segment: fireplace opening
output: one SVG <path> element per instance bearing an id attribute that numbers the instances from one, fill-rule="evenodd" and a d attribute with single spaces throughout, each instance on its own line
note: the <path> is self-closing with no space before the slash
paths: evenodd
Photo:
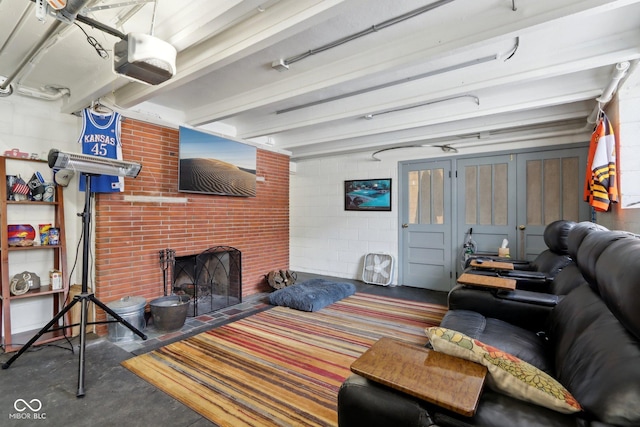
<path id="1" fill-rule="evenodd" d="M 241 252 L 235 248 L 227 246 L 216 246 L 194 255 L 176 256 L 173 272 L 173 290 L 175 294 L 184 295 L 189 295 L 190 299 L 189 304 L 188 316 L 193 317 L 212 312 L 242 302 Z"/>

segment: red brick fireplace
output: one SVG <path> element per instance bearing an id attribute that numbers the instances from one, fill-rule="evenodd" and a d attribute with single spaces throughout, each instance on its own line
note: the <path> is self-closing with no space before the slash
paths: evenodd
<path id="1" fill-rule="evenodd" d="M 159 260 L 159 251 L 165 248 L 175 249 L 176 256 L 198 253 L 215 246 L 230 246 L 242 251 L 242 296 L 269 289 L 263 276 L 270 270 L 289 267 L 289 156 L 261 149 L 257 149 L 257 196 L 252 198 L 178 193 L 178 130 L 151 124 L 127 118 L 122 125 L 123 159 L 143 164 L 142 171 L 136 179 L 125 178 L 125 192 L 117 194 L 100 194 L 96 196 L 95 242 L 96 296 L 105 303 L 130 295 L 141 296 L 149 300 L 163 295 L 163 274 Z M 100 326 L 97 333 L 106 334 L 106 326 Z M 104 313 L 98 309 L 98 320 L 104 320 Z"/>

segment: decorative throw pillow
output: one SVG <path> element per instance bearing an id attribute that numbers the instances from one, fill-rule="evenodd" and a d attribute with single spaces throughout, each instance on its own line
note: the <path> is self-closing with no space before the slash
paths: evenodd
<path id="1" fill-rule="evenodd" d="M 581 407 L 571 394 L 556 380 L 544 372 L 512 355 L 453 330 L 440 327 L 432 327 L 424 329 L 434 349 L 440 352 L 455 356 L 481 364 L 487 367 L 488 371 L 487 383 L 489 387 L 518 399 L 530 402 L 563 413 L 572 413 L 582 411 Z"/>

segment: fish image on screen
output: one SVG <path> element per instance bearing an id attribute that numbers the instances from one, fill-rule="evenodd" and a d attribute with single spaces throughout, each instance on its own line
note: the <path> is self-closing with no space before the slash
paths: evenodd
<path id="1" fill-rule="evenodd" d="M 389 178 L 383 179 L 349 180 L 345 181 L 345 210 L 350 211 L 391 211 L 391 193 L 392 189 L 391 184 L 392 180 Z"/>
<path id="2" fill-rule="evenodd" d="M 256 197 L 256 147 L 224 137 L 183 127 L 179 127 L 180 143 L 179 172 L 179 191 L 184 192 L 247 197 Z"/>

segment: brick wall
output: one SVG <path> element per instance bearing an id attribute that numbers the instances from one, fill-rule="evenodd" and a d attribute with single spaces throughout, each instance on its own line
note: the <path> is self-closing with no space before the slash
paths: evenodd
<path id="1" fill-rule="evenodd" d="M 242 257 L 243 296 L 269 289 L 263 276 L 272 269 L 288 268 L 289 258 L 289 156 L 257 149 L 257 177 L 264 177 L 264 181 L 257 181 L 257 196 L 252 198 L 195 194 L 178 192 L 178 130 L 172 129 L 126 118 L 122 125 L 122 143 L 124 160 L 142 163 L 142 171 L 136 179 L 125 178 L 125 192 L 115 194 L 97 194 L 95 206 L 95 244 L 96 296 L 105 303 L 130 295 L 141 296 L 149 300 L 163 295 L 162 273 L 158 254 L 161 249 L 170 248 L 176 250 L 176 256 L 195 254 L 214 246 L 231 246 L 241 250 Z M 154 198 L 163 197 L 162 201 L 141 201 L 142 196 Z M 167 198 L 186 203 L 167 203 Z M 106 334 L 106 327 L 100 327 L 98 333 Z M 98 315 L 104 317 L 102 310 L 98 310 Z"/>

